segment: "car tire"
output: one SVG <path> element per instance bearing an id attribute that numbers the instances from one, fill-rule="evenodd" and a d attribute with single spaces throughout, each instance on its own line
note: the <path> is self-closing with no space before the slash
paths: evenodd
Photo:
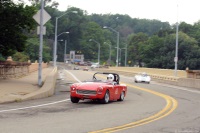
<path id="1" fill-rule="evenodd" d="M 73 97 L 71 96 L 70 98 L 72 103 L 78 103 L 79 102 L 79 98 Z"/>
<path id="2" fill-rule="evenodd" d="M 136 79 L 135 82 L 136 83 L 137 83 Z"/>
<path id="3" fill-rule="evenodd" d="M 103 98 L 104 99 L 99 100 L 102 102 L 100 103 L 107 104 L 109 102 L 110 98 L 109 91 L 107 90 Z"/>
<path id="4" fill-rule="evenodd" d="M 120 99 L 119 97 L 118 101 L 123 101 L 125 96 L 125 92 L 123 90 L 120 95 Z"/>

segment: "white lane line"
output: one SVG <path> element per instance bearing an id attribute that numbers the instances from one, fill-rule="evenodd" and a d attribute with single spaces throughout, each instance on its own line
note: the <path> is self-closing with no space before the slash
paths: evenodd
<path id="1" fill-rule="evenodd" d="M 194 93 L 196 93 L 200 94 L 200 91 L 196 90 L 192 90 L 191 88 L 191 90 L 187 88 L 178 86 L 169 85 L 158 83 L 154 83 L 154 84 L 163 86 L 168 87 L 169 87 L 179 90 L 186 91 Z"/>
<path id="2" fill-rule="evenodd" d="M 20 108 L 11 109 L 5 110 L 0 110 L 0 113 L 13 111 L 22 110 L 33 108 L 35 108 L 45 106 L 51 105 L 64 102 L 68 101 L 71 99 L 66 99 L 64 100 L 58 101 L 45 104 L 43 104 L 32 106 Z"/>
<path id="3" fill-rule="evenodd" d="M 81 83 L 81 81 L 75 77 L 72 73 L 66 70 L 64 70 L 68 73 L 76 80 L 80 83 Z"/>
<path id="4" fill-rule="evenodd" d="M 0 110 L 0 113 L 7 112 L 15 111 L 20 110 L 22 110 L 34 108 L 45 106 L 56 104 L 68 101 L 71 99 L 64 99 L 66 100 L 57 101 L 49 103 L 43 104 L 32 106 L 25 107 L 12 109 L 4 110 Z M 73 74 L 66 70 L 65 71 L 67 72 L 76 80 L 79 82 L 82 82 L 76 78 Z"/>

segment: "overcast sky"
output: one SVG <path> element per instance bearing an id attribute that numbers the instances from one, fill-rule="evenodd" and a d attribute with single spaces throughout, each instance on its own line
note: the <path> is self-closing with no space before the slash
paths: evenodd
<path id="1" fill-rule="evenodd" d="M 94 13 L 101 14 L 108 14 L 106 13 L 115 14 L 126 14 L 133 18 L 157 19 L 163 22 L 169 22 L 170 24 L 174 24 L 174 23 L 183 21 L 187 23 L 192 24 L 197 21 L 200 20 L 200 0 L 54 0 L 56 1 L 60 4 L 58 8 L 61 11 L 65 11 L 70 6 L 77 7 L 83 10 L 85 10 L 90 14 Z"/>

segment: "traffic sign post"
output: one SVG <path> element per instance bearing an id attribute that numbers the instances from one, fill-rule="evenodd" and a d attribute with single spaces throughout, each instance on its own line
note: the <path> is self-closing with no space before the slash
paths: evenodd
<path id="1" fill-rule="evenodd" d="M 42 13 L 43 19 L 43 25 L 48 21 L 50 20 L 51 16 L 43 9 Z M 36 22 L 40 25 L 40 16 L 41 8 L 33 17 Z"/>
<path id="2" fill-rule="evenodd" d="M 41 0 L 41 8 L 33 17 L 35 20 L 40 26 L 40 41 L 39 54 L 39 58 L 38 73 L 38 85 L 41 86 L 42 86 L 42 60 L 43 44 L 43 32 L 44 28 L 43 27 L 45 26 L 43 26 L 51 17 L 44 9 L 44 4 L 43 0 Z"/>

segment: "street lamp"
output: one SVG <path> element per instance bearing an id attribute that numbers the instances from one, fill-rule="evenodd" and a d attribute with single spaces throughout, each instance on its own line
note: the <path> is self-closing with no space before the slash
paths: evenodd
<path id="1" fill-rule="evenodd" d="M 111 58 L 111 45 L 106 42 L 103 43 L 109 45 L 110 49 L 109 56 L 109 64 L 110 66 Z"/>
<path id="2" fill-rule="evenodd" d="M 115 32 L 116 32 L 117 36 L 117 52 L 116 63 L 117 68 L 118 66 L 118 55 L 119 41 L 119 32 L 118 32 L 112 28 L 110 27 L 105 26 L 102 28 L 107 29 L 109 29 Z"/>
<path id="3" fill-rule="evenodd" d="M 100 43 L 94 40 L 95 39 L 91 39 L 88 41 L 92 41 L 98 44 L 98 62 L 100 66 Z"/>
<path id="4" fill-rule="evenodd" d="M 55 36 L 54 49 L 54 67 L 56 67 L 56 61 L 57 47 L 57 36 L 58 38 L 57 33 L 57 27 L 58 19 L 62 17 L 68 13 L 67 11 L 66 13 L 65 13 L 58 17 L 56 17 L 55 31 Z M 79 13 L 76 11 L 72 11 L 72 13 Z"/>
<path id="5" fill-rule="evenodd" d="M 177 70 L 178 56 L 178 25 L 179 27 L 178 20 L 178 3 L 177 6 L 177 17 L 176 30 L 176 42 L 175 55 L 174 61 L 175 63 L 175 76 L 177 76 Z"/>
<path id="6" fill-rule="evenodd" d="M 125 68 L 127 66 L 127 44 L 125 43 L 123 44 L 126 44 L 126 47 L 125 48 L 121 48 L 126 50 L 125 53 Z"/>
<path id="7" fill-rule="evenodd" d="M 125 62 L 124 66 L 126 67 L 126 60 L 127 56 L 126 58 L 127 54 L 127 48 L 122 48 L 120 49 L 125 49 Z"/>
<path id="8" fill-rule="evenodd" d="M 69 34 L 69 32 L 62 32 L 62 33 L 60 33 L 59 35 L 57 35 L 57 39 L 59 36 L 63 34 Z M 64 55 L 63 56 L 64 56 L 64 59 L 65 59 L 65 53 L 67 52 L 65 50 L 66 49 L 66 46 L 65 46 L 65 49 L 64 49 Z M 57 40 L 57 41 L 64 41 L 61 39 L 61 40 Z M 56 49 L 56 53 L 57 53 L 57 49 Z M 66 42 L 65 42 L 65 45 L 66 45 Z M 57 57 L 56 57 L 56 60 L 57 60 Z M 64 61 L 65 61 L 65 60 Z"/>
<path id="9" fill-rule="evenodd" d="M 57 34 L 57 39 L 60 35 L 65 34 L 69 34 L 69 32 L 64 32 L 60 33 L 58 36 Z"/>
<path id="10" fill-rule="evenodd" d="M 117 50 L 117 51 L 120 50 L 119 58 L 120 56 L 119 60 L 119 64 L 121 64 L 121 48 L 117 47 L 119 48 L 115 47 Z"/>
<path id="11" fill-rule="evenodd" d="M 65 62 L 66 56 L 66 52 L 67 40 L 65 40 L 65 44 L 64 53 L 64 60 L 63 60 L 65 64 L 66 60 Z M 64 33 L 69 34 L 69 32 L 64 32 Z M 60 34 L 58 36 L 62 34 L 63 33 Z"/>

